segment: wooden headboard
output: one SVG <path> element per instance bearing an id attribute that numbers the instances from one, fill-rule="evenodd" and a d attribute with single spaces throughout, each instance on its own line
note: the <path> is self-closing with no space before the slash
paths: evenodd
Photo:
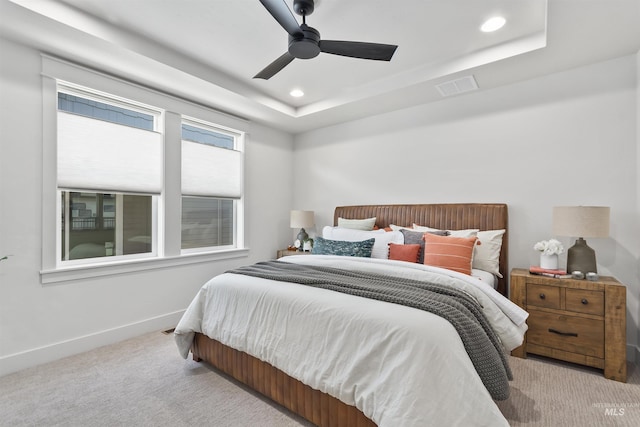
<path id="1" fill-rule="evenodd" d="M 459 204 L 418 204 L 396 205 L 374 205 L 344 206 L 336 207 L 334 214 L 334 225 L 337 225 L 338 217 L 350 219 L 359 219 L 376 217 L 376 226 L 383 228 L 391 224 L 402 226 L 411 226 L 415 224 L 441 229 L 465 229 L 476 228 L 482 230 L 492 230 L 505 229 L 499 261 L 499 269 L 503 277 L 498 279 L 497 290 L 506 297 L 508 293 L 507 281 L 509 273 L 508 268 L 508 208 L 506 204 L 499 204 L 461 203 Z"/>

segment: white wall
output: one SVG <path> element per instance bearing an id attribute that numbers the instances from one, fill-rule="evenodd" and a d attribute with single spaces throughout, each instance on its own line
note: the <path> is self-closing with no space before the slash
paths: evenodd
<path id="1" fill-rule="evenodd" d="M 509 205 L 510 235 L 509 249 L 510 267 L 526 267 L 538 263 L 537 254 L 532 248 L 535 242 L 551 237 L 551 207 L 558 205 L 603 205 L 611 207 L 611 237 L 607 239 L 589 239 L 589 243 L 596 251 L 600 274 L 614 276 L 627 285 L 627 343 L 638 346 L 640 279 L 638 273 L 640 223 L 638 185 L 638 107 L 636 59 L 634 55 L 491 90 L 477 92 L 395 112 L 305 133 L 296 137 L 294 148 L 295 176 L 305 175 L 294 183 L 294 204 L 316 211 L 317 229 L 332 222 L 334 206 L 346 204 L 468 202 L 504 202 Z M 566 248 L 574 243 L 563 237 Z"/>
<path id="2" fill-rule="evenodd" d="M 252 124 L 246 147 L 246 225 L 250 257 L 91 279 L 43 285 L 40 281 L 42 226 L 42 97 L 40 52 L 0 38 L 0 177 L 0 256 L 11 254 L 10 259 L 0 262 L 0 375 L 22 368 L 151 331 L 173 327 L 188 304 L 205 281 L 214 275 L 239 265 L 275 257 L 276 250 L 289 243 L 288 215 L 291 208 L 291 193 L 286 183 L 291 182 L 292 136 L 257 124 Z"/>

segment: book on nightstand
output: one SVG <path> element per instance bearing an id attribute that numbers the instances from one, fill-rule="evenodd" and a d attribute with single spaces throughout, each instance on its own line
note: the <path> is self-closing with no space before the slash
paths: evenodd
<path id="1" fill-rule="evenodd" d="M 571 274 L 567 274 L 566 270 L 554 269 L 548 269 L 537 266 L 530 266 L 529 273 L 539 275 L 556 278 L 571 278 L 572 276 Z"/>

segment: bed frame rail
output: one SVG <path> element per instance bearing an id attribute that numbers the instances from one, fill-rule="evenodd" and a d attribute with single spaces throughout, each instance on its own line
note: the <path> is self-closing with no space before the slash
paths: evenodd
<path id="1" fill-rule="evenodd" d="M 205 361 L 230 376 L 318 426 L 327 427 L 376 427 L 375 423 L 368 418 L 360 411 L 327 394 L 312 388 L 293 378 L 273 366 L 250 355 L 227 346 L 202 334 L 196 333 L 192 349 L 193 359 L 197 361 Z"/>

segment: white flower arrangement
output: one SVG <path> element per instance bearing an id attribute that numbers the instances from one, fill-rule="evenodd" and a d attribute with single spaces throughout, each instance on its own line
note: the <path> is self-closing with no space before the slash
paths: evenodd
<path id="1" fill-rule="evenodd" d="M 555 239 L 549 239 L 551 240 L 537 242 L 534 246 L 534 249 L 541 252 L 546 255 L 557 255 L 561 254 L 565 251 L 561 242 Z"/>

